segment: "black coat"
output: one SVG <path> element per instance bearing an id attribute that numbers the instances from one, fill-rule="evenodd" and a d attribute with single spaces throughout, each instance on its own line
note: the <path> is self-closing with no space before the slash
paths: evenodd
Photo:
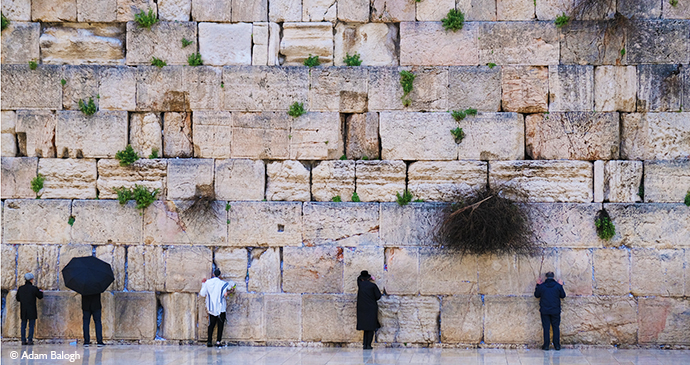
<path id="1" fill-rule="evenodd" d="M 540 299 L 540 312 L 543 314 L 561 314 L 561 298 L 565 298 L 566 296 L 563 286 L 550 277 L 545 282 L 536 286 L 534 296 Z"/>
<path id="2" fill-rule="evenodd" d="M 18 288 L 16 296 L 16 300 L 20 302 L 20 318 L 23 320 L 30 320 L 37 319 L 37 314 L 36 299 L 43 299 L 43 293 L 35 286 L 31 282 L 27 281 L 24 285 Z"/>
<path id="3" fill-rule="evenodd" d="M 101 304 L 101 294 L 95 294 L 93 295 L 82 295 L 82 310 L 85 311 L 95 312 L 100 311 L 102 307 Z"/>
<path id="4" fill-rule="evenodd" d="M 357 309 L 357 330 L 373 331 L 381 327 L 378 321 L 378 307 L 377 302 L 381 297 L 381 292 L 376 284 L 367 280 L 362 281 L 358 280 Z"/>

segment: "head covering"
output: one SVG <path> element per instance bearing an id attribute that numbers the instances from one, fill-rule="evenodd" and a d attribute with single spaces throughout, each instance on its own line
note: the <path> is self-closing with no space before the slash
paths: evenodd
<path id="1" fill-rule="evenodd" d="M 552 272 L 548 272 L 544 275 L 548 278 L 554 278 L 554 273 Z"/>
<path id="2" fill-rule="evenodd" d="M 216 268 L 214 271 L 214 275 L 215 277 L 219 277 L 221 274 L 221 273 L 220 269 Z"/>
<path id="3" fill-rule="evenodd" d="M 24 275 L 25 279 L 25 280 L 29 281 L 27 280 L 32 280 L 34 279 L 34 275 L 33 274 L 29 272 Z"/>
<path id="4" fill-rule="evenodd" d="M 369 280 L 371 277 L 367 270 L 363 270 L 363 272 L 362 270 L 359 277 L 358 280 Z"/>

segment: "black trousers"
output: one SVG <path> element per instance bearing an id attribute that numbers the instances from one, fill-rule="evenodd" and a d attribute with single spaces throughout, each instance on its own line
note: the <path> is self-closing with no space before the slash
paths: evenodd
<path id="1" fill-rule="evenodd" d="M 220 342 L 222 338 L 224 323 L 226 320 L 226 314 L 227 313 L 223 312 L 218 316 L 209 315 L 210 320 L 209 318 L 208 337 L 207 341 L 210 345 L 212 343 L 213 331 L 216 324 L 218 325 L 217 338 L 217 342 Z"/>
<path id="2" fill-rule="evenodd" d="M 83 323 L 84 343 L 90 343 L 90 335 L 89 333 L 91 317 L 93 316 L 93 318 L 95 325 L 96 337 L 98 344 L 103 342 L 102 332 L 101 311 L 89 311 L 83 310 Z"/>
<path id="3" fill-rule="evenodd" d="M 364 332 L 363 339 L 363 348 L 366 349 L 371 349 L 372 347 L 371 345 L 374 338 L 374 335 L 375 331 L 369 331 L 365 330 Z"/>
<path id="4" fill-rule="evenodd" d="M 21 327 L 20 332 L 22 345 L 26 342 L 32 342 L 33 338 L 34 331 L 36 319 L 22 319 L 21 322 Z M 29 328 L 28 335 L 28 339 L 26 336 L 26 329 L 27 323 Z"/>
<path id="5" fill-rule="evenodd" d="M 550 342 L 550 326 L 553 330 L 553 343 L 555 347 L 560 347 L 560 332 L 559 328 L 561 319 L 560 314 L 541 314 L 542 325 L 543 329 L 543 340 L 544 338 L 543 346 L 545 347 L 549 346 Z"/>

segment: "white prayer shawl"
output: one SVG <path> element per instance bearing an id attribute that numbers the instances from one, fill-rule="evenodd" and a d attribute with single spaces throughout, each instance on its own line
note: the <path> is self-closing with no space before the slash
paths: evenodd
<path id="1" fill-rule="evenodd" d="M 215 316 L 219 316 L 221 313 L 226 312 L 226 292 L 236 285 L 233 281 L 225 282 L 216 277 L 214 277 L 203 283 L 199 295 L 206 298 L 206 307 L 209 314 Z"/>

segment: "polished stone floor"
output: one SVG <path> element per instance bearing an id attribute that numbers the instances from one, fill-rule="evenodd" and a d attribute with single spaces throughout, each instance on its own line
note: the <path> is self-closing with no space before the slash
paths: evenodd
<path id="1" fill-rule="evenodd" d="M 208 348 L 204 346 L 147 345 L 112 345 L 100 348 L 94 346 L 86 348 L 72 344 L 43 344 L 31 346 L 22 346 L 16 343 L 6 342 L 2 344 L 1 364 L 5 365 L 20 364 L 102 364 L 106 365 L 125 364 L 185 365 L 212 364 L 245 364 L 249 365 L 298 364 L 454 364 L 557 364 L 562 365 L 589 364 L 690 365 L 690 350 L 649 350 L 633 349 L 627 350 L 592 348 L 564 349 L 560 351 L 484 349 L 391 348 L 377 348 L 365 351 L 353 348 L 275 347 L 244 347 L 232 346 L 220 348 Z M 36 360 L 27 359 L 31 354 L 45 358 Z M 74 358 L 70 363 L 69 356 Z"/>

